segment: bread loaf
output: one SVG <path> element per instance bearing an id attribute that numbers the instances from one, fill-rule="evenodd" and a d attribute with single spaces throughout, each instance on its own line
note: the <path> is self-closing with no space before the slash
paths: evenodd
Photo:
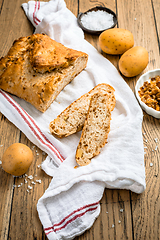
<path id="1" fill-rule="evenodd" d="M 25 100 L 35 106 L 39 111 L 44 112 L 48 108 L 57 96 L 67 84 L 73 80 L 75 76 L 81 72 L 86 66 L 88 58 L 88 54 L 68 48 L 57 42 L 53 40 L 45 34 L 34 34 L 28 37 L 23 37 L 15 41 L 12 46 L 8 53 L 5 57 L 0 59 L 0 88 Z"/>
<path id="2" fill-rule="evenodd" d="M 107 84 L 103 83 L 102 84 L 98 84 L 97 86 L 87 93 L 82 96 L 67 107 L 56 119 L 51 122 L 50 123 L 49 128 L 51 133 L 56 136 L 62 138 L 62 137 L 66 137 L 72 134 L 81 130 L 82 130 L 85 121 L 89 106 L 91 97 L 96 93 L 100 91 L 107 94 L 108 98 L 108 106 L 111 112 L 115 108 L 115 103 L 114 88 Z"/>
<path id="3" fill-rule="evenodd" d="M 107 140 L 110 129 L 111 112 L 110 109 L 108 102 L 108 95 L 101 92 L 98 92 L 91 97 L 91 99 L 86 119 L 83 128 L 80 140 L 77 148 L 76 155 L 76 159 L 77 163 L 81 166 L 88 165 L 93 157 L 99 154 L 101 149 L 105 144 Z"/>

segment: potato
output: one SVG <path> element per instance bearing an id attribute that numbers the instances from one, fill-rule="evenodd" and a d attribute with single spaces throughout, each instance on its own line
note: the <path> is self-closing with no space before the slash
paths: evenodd
<path id="1" fill-rule="evenodd" d="M 14 143 L 9 147 L 7 148 L 2 157 L 2 167 L 6 172 L 15 176 L 20 176 L 24 174 L 27 171 L 31 164 L 33 160 L 33 154 L 31 150 L 28 146 L 25 145 L 20 143 Z"/>
<path id="2" fill-rule="evenodd" d="M 99 44 L 103 52 L 113 55 L 118 55 L 122 54 L 129 49 L 134 46 L 134 39 L 133 34 L 129 31 L 124 29 L 116 28 L 112 28 L 114 29 L 110 29 L 106 30 L 100 34 L 99 39 Z"/>
<path id="3" fill-rule="evenodd" d="M 122 74 L 127 77 L 132 77 L 136 76 L 142 72 L 146 67 L 148 63 L 149 59 L 148 53 L 146 49 L 145 48 L 140 46 L 135 46 L 137 47 L 134 47 L 125 52 L 121 57 L 119 61 L 119 69 Z"/>

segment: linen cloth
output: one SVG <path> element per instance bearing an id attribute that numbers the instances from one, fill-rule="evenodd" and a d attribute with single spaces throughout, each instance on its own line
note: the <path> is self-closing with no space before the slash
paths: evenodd
<path id="1" fill-rule="evenodd" d="M 38 202 L 37 207 L 38 213 L 45 232 L 49 240 L 72 239 L 76 236 L 81 234 L 91 227 L 100 212 L 100 206 L 99 202 L 102 197 L 105 188 L 120 189 L 127 189 L 137 193 L 142 193 L 145 189 L 145 178 L 144 155 L 142 132 L 142 124 L 143 116 L 142 111 L 133 93 L 127 84 L 120 75 L 116 68 L 105 58 L 90 44 L 84 38 L 84 34 L 78 25 L 76 17 L 67 8 L 64 0 L 53 0 L 46 2 L 30 1 L 22 5 L 26 15 L 35 27 L 35 33 L 44 33 L 48 35 L 53 39 L 65 45 L 74 49 L 86 52 L 89 56 L 87 67 L 69 84 L 63 90 L 45 113 L 41 113 L 30 104 L 25 101 L 0 90 L 0 111 L 24 133 L 28 138 L 31 141 L 48 154 L 47 158 L 42 164 L 42 168 L 48 175 L 53 176 L 52 180 L 48 188 Z M 71 103 L 82 95 L 100 83 L 107 83 L 111 85 L 115 88 L 116 105 L 112 113 L 111 127 L 108 139 L 108 143 L 104 146 L 99 155 L 92 159 L 91 163 L 87 166 L 75 168 L 76 164 L 75 157 L 76 148 L 79 141 L 81 132 L 72 135 L 66 138 L 58 139 L 51 135 L 48 127 L 50 122 Z"/>

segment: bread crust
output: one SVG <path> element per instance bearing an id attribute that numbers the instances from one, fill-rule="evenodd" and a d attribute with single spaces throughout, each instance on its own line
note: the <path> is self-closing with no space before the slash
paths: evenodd
<path id="1" fill-rule="evenodd" d="M 108 96 L 108 104 L 111 112 L 112 111 L 113 111 L 116 102 L 114 92 L 115 91 L 113 87 L 108 84 L 102 83 L 103 84 L 99 84 L 87 93 L 83 95 L 78 99 L 68 106 L 61 114 L 57 116 L 57 118 L 50 122 L 49 127 L 51 134 L 60 138 L 69 136 L 70 135 L 81 130 L 82 130 L 87 114 L 90 102 L 91 97 L 96 93 L 100 91 L 107 94 Z"/>
<path id="2" fill-rule="evenodd" d="M 68 48 L 57 42 L 53 40 L 45 34 L 34 34 L 27 37 L 22 37 L 14 42 L 13 45 L 6 56 L 0 59 L 0 88 L 25 100 L 30 103 L 42 112 L 46 111 L 53 101 L 66 85 L 70 82 L 86 67 L 88 59 L 88 54 Z"/>
<path id="3" fill-rule="evenodd" d="M 91 161 L 92 158 L 99 154 L 102 147 L 106 144 L 110 128 L 111 112 L 108 103 L 108 95 L 103 93 L 99 91 L 98 93 L 94 94 L 91 98 L 91 99 L 86 119 L 83 128 L 79 143 L 77 148 L 76 155 L 76 160 L 79 165 L 82 166 L 88 165 Z"/>

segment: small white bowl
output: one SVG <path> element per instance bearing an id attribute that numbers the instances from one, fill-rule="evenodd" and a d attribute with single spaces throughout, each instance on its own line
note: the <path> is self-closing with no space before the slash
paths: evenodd
<path id="1" fill-rule="evenodd" d="M 140 97 L 138 93 L 138 92 L 140 88 L 146 80 L 147 81 L 151 81 L 149 80 L 153 77 L 155 77 L 159 75 L 160 77 L 160 69 L 154 69 L 156 70 L 152 70 L 147 72 L 140 77 L 136 84 L 135 89 L 135 93 L 138 100 L 143 110 L 148 114 L 156 118 L 160 118 L 160 111 L 156 111 L 156 110 L 152 108 L 147 106 L 144 102 L 142 102 Z"/>

